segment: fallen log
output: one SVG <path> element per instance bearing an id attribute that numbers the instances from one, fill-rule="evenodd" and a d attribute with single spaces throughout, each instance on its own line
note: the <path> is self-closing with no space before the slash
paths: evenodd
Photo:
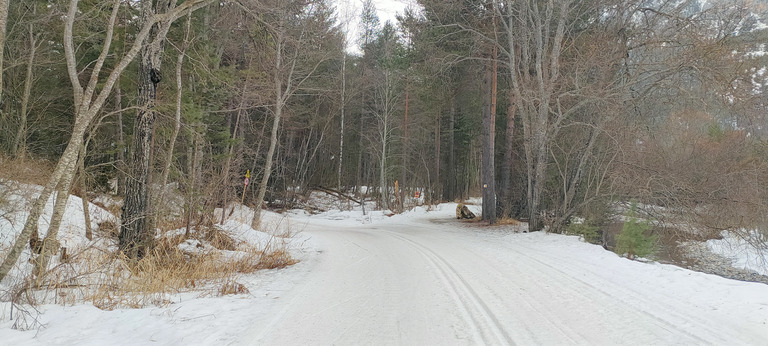
<path id="1" fill-rule="evenodd" d="M 316 187 L 311 187 L 312 190 L 322 191 L 323 192 L 333 195 L 339 198 L 344 198 L 352 201 L 358 204 L 362 204 L 362 202 L 358 200 L 353 197 L 346 194 L 337 190 L 320 186 L 314 186 Z"/>

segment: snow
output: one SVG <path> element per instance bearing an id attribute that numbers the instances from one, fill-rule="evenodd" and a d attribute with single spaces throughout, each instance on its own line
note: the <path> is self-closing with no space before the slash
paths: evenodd
<path id="1" fill-rule="evenodd" d="M 725 231 L 721 232 L 722 239 L 712 239 L 707 241 L 707 246 L 713 253 L 721 255 L 731 260 L 734 267 L 750 270 L 754 271 L 762 275 L 768 275 L 768 243 L 766 237 L 755 230 L 750 231 L 742 230 L 738 232 L 729 232 Z"/>
<path id="2" fill-rule="evenodd" d="M 27 212 L 36 198 L 42 190 L 41 186 L 22 184 L 11 182 L 5 182 L 0 186 L 7 199 L 7 204 L 0 209 L 0 253 L 4 255 L 7 249 L 12 246 L 16 238 L 21 232 L 29 213 Z M 70 254 L 94 243 L 85 237 L 85 218 L 83 212 L 82 199 L 76 196 L 70 195 L 67 200 L 66 208 L 62 220 L 57 239 L 63 247 L 67 248 Z M 90 203 L 89 209 L 92 231 L 97 232 L 100 223 L 107 221 L 118 222 L 117 218 L 97 205 Z M 53 205 L 57 194 L 53 193 L 49 199 L 38 222 L 38 228 L 41 238 L 45 237 L 53 212 Z M 17 280 L 20 271 L 28 271 L 31 266 L 29 262 L 30 252 L 27 248 L 22 254 L 16 266 L 9 275 L 10 279 L 5 280 Z"/>
<path id="3" fill-rule="evenodd" d="M 100 310 L 84 302 L 73 305 L 46 304 L 10 319 L 11 304 L 0 302 L 0 340 L 7 345 L 114 345 L 157 344 L 165 345 L 254 344 L 668 344 L 764 344 L 768 337 L 768 285 L 730 280 L 669 265 L 631 261 L 570 236 L 541 233 L 521 233 L 525 226 L 489 226 L 455 219 L 456 202 L 432 206 L 423 206 L 399 215 L 378 211 L 364 213 L 360 210 L 329 211 L 313 215 L 302 210 L 280 214 L 264 211 L 259 232 L 249 227 L 253 211 L 237 205 L 221 227 L 239 241 L 257 243 L 275 241 L 277 234 L 290 234 L 301 240 L 290 250 L 301 262 L 285 269 L 261 271 L 236 279 L 248 292 L 220 297 L 198 291 L 177 293 L 164 304 L 140 309 Z M 67 235 L 79 243 L 78 210 L 67 211 Z M 0 223 L 0 232 L 7 237 L 18 227 Z M 467 206 L 479 215 L 479 205 Z M 197 248 L 195 241 L 185 245 Z M 71 207 L 81 206 L 76 199 Z"/>

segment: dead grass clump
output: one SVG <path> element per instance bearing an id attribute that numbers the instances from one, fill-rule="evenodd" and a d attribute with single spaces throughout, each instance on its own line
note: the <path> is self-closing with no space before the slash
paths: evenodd
<path id="1" fill-rule="evenodd" d="M 107 278 L 101 282 L 96 293 L 90 298 L 96 307 L 109 310 L 121 307 L 138 308 L 150 305 L 164 305 L 170 303 L 168 295 L 185 291 L 196 291 L 221 295 L 240 294 L 249 294 L 248 288 L 236 281 L 240 275 L 254 272 L 261 269 L 272 269 L 283 268 L 298 263 L 286 249 L 280 249 L 263 252 L 252 247 L 232 253 L 223 253 L 219 251 L 192 251 L 180 249 L 179 245 L 188 240 L 182 235 L 175 235 L 159 239 L 152 253 L 139 261 L 132 261 L 121 255 L 115 260 Z M 230 239 L 232 245 L 235 241 L 223 235 L 222 239 Z M 216 232 L 221 236 L 225 232 Z"/>
<path id="2" fill-rule="evenodd" d="M 260 257 L 257 265 L 257 269 L 281 269 L 295 264 L 299 262 L 298 260 L 292 258 L 287 250 L 282 248 L 268 252 L 263 252 Z"/>
<path id="3" fill-rule="evenodd" d="M 214 227 L 210 227 L 203 232 L 201 240 L 208 242 L 212 246 L 218 249 L 223 250 L 236 251 L 238 242 L 230 235 L 226 232 L 222 230 L 218 229 Z"/>
<path id="4" fill-rule="evenodd" d="M 243 294 L 247 294 L 251 292 L 243 285 L 237 282 L 231 281 L 233 282 L 225 282 L 221 287 L 218 292 L 219 296 L 230 295 Z"/>
<path id="5" fill-rule="evenodd" d="M 276 250 L 254 251 L 249 251 L 246 256 L 241 256 L 232 262 L 231 265 L 232 269 L 239 273 L 251 273 L 263 269 L 281 269 L 298 263 L 299 261 L 293 258 L 287 250 L 283 249 L 278 249 Z"/>

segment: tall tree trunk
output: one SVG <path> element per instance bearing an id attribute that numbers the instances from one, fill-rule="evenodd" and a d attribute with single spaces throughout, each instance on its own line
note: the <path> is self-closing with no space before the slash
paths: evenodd
<path id="1" fill-rule="evenodd" d="M 284 87 L 282 79 L 283 47 L 284 44 L 282 36 L 278 34 L 277 40 L 274 83 L 275 91 L 275 98 L 276 102 L 274 108 L 274 116 L 271 133 L 270 142 L 263 173 L 259 186 L 258 194 L 255 203 L 254 215 L 251 222 L 252 229 L 259 229 L 261 218 L 261 212 L 262 206 L 266 192 L 267 186 L 271 173 L 274 156 L 278 142 L 278 132 L 281 119 L 286 100 Z"/>
<path id="2" fill-rule="evenodd" d="M 39 238 L 37 235 L 38 223 L 40 216 L 52 193 L 61 181 L 65 180 L 64 175 L 74 169 L 75 161 L 82 141 L 86 126 L 81 122 L 76 122 L 72 136 L 64 152 L 58 162 L 49 180 L 31 208 L 23 229 L 8 252 L 6 257 L 0 266 L 0 282 L 6 276 L 18 259 L 24 247 L 32 237 L 33 233 Z"/>
<path id="3" fill-rule="evenodd" d="M 125 154 L 127 147 L 124 136 L 125 131 L 124 129 L 122 105 L 122 92 L 119 77 L 115 85 L 115 108 L 117 112 L 117 134 L 118 138 L 117 165 L 116 163 L 117 171 L 117 194 L 121 196 L 125 196 L 126 172 L 127 168 Z"/>
<path id="4" fill-rule="evenodd" d="M 245 106 L 245 93 L 248 82 L 245 80 L 243 86 L 241 100 L 239 105 L 234 127 L 232 133 L 226 162 L 223 171 L 223 176 L 222 183 L 223 187 L 222 196 L 223 198 L 221 224 L 225 223 L 227 204 L 228 206 L 228 198 L 231 186 L 230 177 L 233 155 L 234 157 L 235 142 L 238 136 L 243 110 Z"/>
<path id="5" fill-rule="evenodd" d="M 430 198 L 430 204 L 433 204 L 435 200 L 439 195 L 439 191 L 434 191 L 439 188 L 441 177 L 441 116 L 438 114 L 436 118 L 435 135 L 434 133 L 435 143 L 435 175 Z"/>
<path id="6" fill-rule="evenodd" d="M 514 136 L 516 108 L 514 93 L 510 88 L 509 97 L 509 104 L 507 114 L 507 119 L 505 135 L 505 149 L 504 160 L 502 168 L 502 194 L 503 216 L 511 216 L 512 210 L 512 200 L 513 194 L 511 181 L 512 179 L 512 175 L 514 143 Z"/>
<path id="7" fill-rule="evenodd" d="M 406 76 L 405 97 L 405 104 L 403 126 L 402 155 L 402 159 L 401 176 L 400 185 L 402 192 L 400 195 L 400 211 L 404 210 L 405 202 L 404 202 L 406 195 L 405 190 L 407 185 L 406 182 L 408 162 L 408 147 L 409 143 L 408 130 L 409 102 L 409 84 Z"/>
<path id="8" fill-rule="evenodd" d="M 337 189 L 342 192 L 342 175 L 343 163 L 344 141 L 344 130 L 346 98 L 346 64 L 347 56 L 346 51 L 343 51 L 342 64 L 342 72 L 341 70 L 342 78 L 341 101 L 341 107 L 340 132 L 339 155 L 337 174 Z"/>
<path id="9" fill-rule="evenodd" d="M 139 109 L 134 130 L 131 149 L 130 173 L 127 179 L 125 200 L 122 215 L 122 224 L 119 237 L 119 249 L 129 257 L 136 259 L 144 256 L 152 245 L 154 238 L 150 216 L 150 201 L 151 195 L 149 183 L 150 177 L 152 143 L 155 117 L 155 105 L 157 93 L 157 87 L 162 78 L 160 70 L 162 58 L 163 44 L 170 26 L 164 22 L 152 27 L 154 40 L 142 47 L 139 61 L 138 102 Z M 170 3 L 163 1 L 158 2 L 156 8 L 151 0 L 142 0 L 142 23 L 146 23 L 152 15 L 166 13 Z"/>
<path id="10" fill-rule="evenodd" d="M 364 132 L 365 118 L 364 120 L 365 112 L 364 110 L 365 106 L 365 94 L 363 90 L 363 94 L 361 97 L 363 108 L 360 114 L 359 121 L 359 126 L 358 131 L 359 135 L 358 142 L 358 148 L 356 186 L 356 191 L 358 194 L 360 199 L 363 200 L 362 195 L 362 185 L 364 181 L 363 163 L 364 143 Z"/>
<path id="11" fill-rule="evenodd" d="M 203 153 L 202 152 L 202 135 L 198 132 L 199 124 L 195 125 L 193 130 L 190 130 L 189 137 L 192 143 L 190 145 L 187 156 L 188 164 L 187 173 L 188 171 L 189 183 L 187 189 L 187 218 L 185 235 L 189 236 L 190 234 L 193 210 L 196 210 L 199 202 L 198 193 L 198 186 L 201 179 L 201 161 Z"/>
<path id="12" fill-rule="evenodd" d="M 451 201 L 455 200 L 457 196 L 457 180 L 456 173 L 457 175 L 456 160 L 455 132 L 456 120 L 456 96 L 455 94 L 451 96 L 449 113 L 448 134 L 448 162 L 447 173 L 445 179 L 446 182 L 444 192 L 444 199 Z"/>
<path id="13" fill-rule="evenodd" d="M 59 250 L 59 244 L 57 237 L 64 211 L 65 211 L 72 183 L 77 161 L 78 161 L 77 154 L 75 154 L 74 159 L 69 162 L 65 170 L 58 186 L 57 193 L 54 204 L 53 211 L 47 233 L 43 241 L 41 251 L 35 262 L 35 273 L 37 277 L 36 284 L 40 285 L 47 269 L 50 257 Z"/>
<path id="14" fill-rule="evenodd" d="M 485 67 L 484 85 L 485 87 L 483 101 L 483 128 L 482 163 L 482 190 L 483 194 L 482 213 L 482 219 L 487 221 L 491 224 L 496 224 L 496 204 L 494 155 L 495 153 L 495 124 L 496 102 L 496 80 L 497 62 L 496 58 L 497 52 L 495 45 L 494 47 L 491 65 Z"/>
<path id="15" fill-rule="evenodd" d="M 29 24 L 29 41 L 30 49 L 27 61 L 27 66 L 25 79 L 24 90 L 21 102 L 21 109 L 19 115 L 19 126 L 17 130 L 16 138 L 13 145 L 12 152 L 14 156 L 24 157 L 26 150 L 27 129 L 28 115 L 28 109 L 31 93 L 31 89 L 33 82 L 33 65 L 36 53 L 38 47 L 37 38 L 34 33 L 32 24 Z M 0 75 L 2 75 L 2 66 L 0 66 Z M 2 54 L 2 50 L 0 48 L 0 54 Z"/>
<path id="16" fill-rule="evenodd" d="M 6 34 L 7 20 L 10 0 L 0 0 L 0 103 L 2 103 L 3 97 L 3 90 L 4 52 L 4 47 L 6 39 Z"/>
<path id="17" fill-rule="evenodd" d="M 93 239 L 90 214 L 89 207 L 89 202 L 87 192 L 87 177 L 85 169 L 86 145 L 83 145 L 81 149 L 80 156 L 78 161 L 79 181 L 81 192 L 81 198 L 83 210 L 84 219 L 85 223 L 85 235 L 88 240 L 92 240 Z"/>
<path id="18" fill-rule="evenodd" d="M 379 177 L 380 199 L 383 209 L 387 209 L 390 208 L 386 170 L 387 166 L 387 149 L 390 127 L 389 129 L 390 115 L 391 87 L 391 80 L 389 72 L 384 72 L 384 89 L 382 94 L 383 100 L 383 109 L 380 120 L 382 122 L 380 135 L 381 141 L 381 155 L 379 164 Z"/>
<path id="19" fill-rule="evenodd" d="M 174 130 L 171 137 L 162 174 L 160 195 L 158 199 L 159 201 L 158 205 L 164 205 L 163 201 L 165 194 L 163 193 L 167 184 L 168 178 L 172 164 L 175 145 L 180 131 L 181 125 L 182 93 L 182 70 L 185 53 L 189 43 L 189 37 L 191 29 L 191 10 L 187 15 L 187 18 L 185 35 L 176 63 L 175 75 L 176 81 L 176 104 L 174 124 Z"/>

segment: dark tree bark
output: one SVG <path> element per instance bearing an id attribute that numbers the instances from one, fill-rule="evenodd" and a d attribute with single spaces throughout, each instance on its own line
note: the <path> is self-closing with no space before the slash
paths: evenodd
<path id="1" fill-rule="evenodd" d="M 457 197 L 456 161 L 455 146 L 455 131 L 456 109 L 456 96 L 452 95 L 450 102 L 450 105 L 448 127 L 448 166 L 446 172 L 444 194 L 443 196 L 445 200 L 452 201 Z"/>
<path id="2" fill-rule="evenodd" d="M 509 96 L 509 103 L 507 117 L 505 136 L 505 149 L 504 158 L 501 175 L 502 175 L 502 192 L 503 216 L 511 216 L 512 212 L 512 184 L 511 184 L 513 161 L 514 139 L 516 108 L 514 94 L 510 89 Z"/>
<path id="3" fill-rule="evenodd" d="M 119 239 L 119 247 L 129 258 L 140 258 L 144 256 L 152 245 L 154 234 L 149 216 L 150 210 L 150 193 L 149 189 L 150 175 L 150 163 L 153 135 L 153 127 L 155 119 L 155 105 L 157 93 L 157 87 L 162 78 L 160 68 L 164 41 L 171 23 L 161 22 L 154 26 L 150 35 L 154 40 L 143 46 L 140 53 L 139 67 L 138 104 L 140 108 L 137 115 L 132 142 L 129 175 L 126 180 L 126 195 L 122 215 L 122 223 Z M 153 15 L 167 12 L 171 3 L 162 0 L 154 7 L 151 0 L 143 0 L 142 5 L 142 20 L 146 21 Z"/>

